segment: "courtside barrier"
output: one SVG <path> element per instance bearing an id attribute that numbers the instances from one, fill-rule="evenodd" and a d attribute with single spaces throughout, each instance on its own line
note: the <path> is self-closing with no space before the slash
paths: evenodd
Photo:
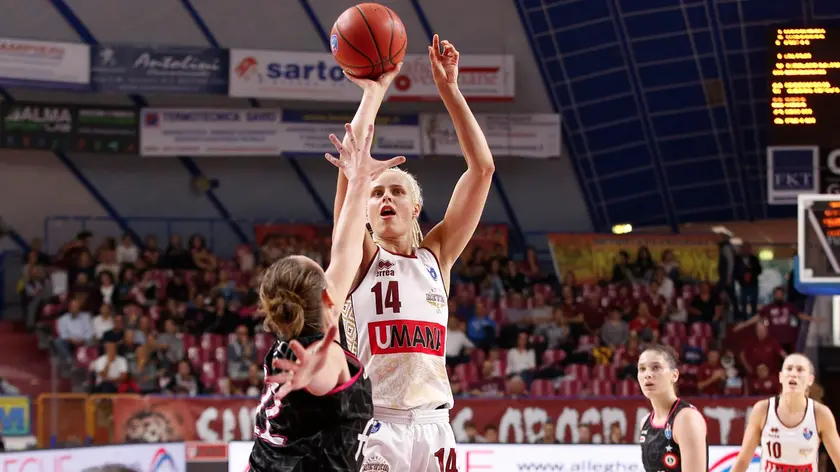
<path id="1" fill-rule="evenodd" d="M 459 444 L 456 449 L 458 468 L 459 472 L 507 472 L 522 471 L 603 472 L 644 472 L 639 445 L 551 445 L 487 444 Z M 729 472 L 740 448 L 732 446 L 711 446 L 709 453 L 709 472 Z M 228 445 L 228 472 L 246 472 L 248 468 L 248 459 L 254 442 L 233 442 Z M 758 449 L 747 472 L 758 472 L 759 466 Z M 374 470 L 389 470 L 385 467 Z"/>
<path id="2" fill-rule="evenodd" d="M 136 471 L 163 472 L 186 472 L 186 449 L 184 443 L 160 443 L 158 444 L 139 444 L 42 450 L 8 452 L 0 454 L 0 469 L 4 472 L 80 472 L 90 469 L 97 470 L 105 465 L 123 466 Z"/>
<path id="3" fill-rule="evenodd" d="M 57 444 L 77 443 L 82 444 L 103 445 L 123 442 L 114 440 L 113 399 L 140 397 L 139 395 L 84 394 L 64 393 L 50 393 L 39 395 L 36 400 L 37 410 L 37 436 L 39 448 L 53 447 Z"/>

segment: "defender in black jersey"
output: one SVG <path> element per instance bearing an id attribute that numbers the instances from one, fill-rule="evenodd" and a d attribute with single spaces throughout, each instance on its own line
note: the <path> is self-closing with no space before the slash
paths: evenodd
<path id="1" fill-rule="evenodd" d="M 347 123 L 348 144 L 344 148 L 334 135 L 329 136 L 340 152 L 341 160 L 327 154 L 327 159 L 342 170 L 347 179 L 345 203 L 334 229 L 330 265 L 326 272 L 313 260 L 302 256 L 290 256 L 273 263 L 262 275 L 259 295 L 261 312 L 265 313 L 265 329 L 276 334 L 278 339 L 266 357 L 264 367 L 266 384 L 257 415 L 255 427 L 255 442 L 250 458 L 250 468 L 257 472 L 293 471 L 298 472 L 359 472 L 365 438 L 379 427 L 374 420 L 370 381 L 364 376 L 362 364 L 336 342 L 341 303 L 346 299 L 361 261 L 365 231 L 365 205 L 373 180 L 387 169 L 405 161 L 404 156 L 381 162 L 370 156 L 374 126 L 368 126 L 363 148 L 357 144 L 351 125 Z"/>
<path id="2" fill-rule="evenodd" d="M 649 472 L 658 472 L 669 471 L 678 472 L 682 471 L 682 458 L 680 446 L 675 442 L 673 432 L 674 422 L 677 416 L 683 409 L 688 408 L 696 410 L 694 406 L 678 397 L 668 415 L 661 423 L 652 412 L 644 421 L 640 434 L 640 442 L 642 450 L 642 460 L 645 470 Z M 704 438 L 703 443 L 705 450 L 705 463 L 708 464 L 708 442 Z"/>
<path id="3" fill-rule="evenodd" d="M 371 395 L 370 381 L 364 376 L 362 367 L 354 355 L 344 351 L 352 379 L 322 396 L 315 396 L 304 390 L 290 392 L 280 403 L 273 398 L 280 385 L 270 384 L 266 386 L 256 420 L 255 431 L 255 443 L 250 460 L 251 470 L 261 471 L 359 471 L 363 458 L 361 452 L 364 437 L 372 425 L 373 405 Z M 297 359 L 285 341 L 277 341 L 266 357 L 264 367 L 269 376 L 277 375 L 279 370 L 273 367 L 274 359 Z M 297 339 L 305 348 L 322 339 L 322 335 Z"/>
<path id="4" fill-rule="evenodd" d="M 677 355 L 669 346 L 653 345 L 644 350 L 638 360 L 638 378 L 643 394 L 651 401 L 652 411 L 645 420 L 640 430 L 640 442 L 642 454 L 642 462 L 646 472 L 707 472 L 709 462 L 705 420 L 700 412 L 690 404 L 677 397 L 675 387 L 679 374 L 676 365 Z"/>

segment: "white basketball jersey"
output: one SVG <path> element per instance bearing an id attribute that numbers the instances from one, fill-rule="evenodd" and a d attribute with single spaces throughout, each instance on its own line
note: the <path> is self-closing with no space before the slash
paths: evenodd
<path id="1" fill-rule="evenodd" d="M 779 419 L 776 412 L 778 397 L 771 397 L 769 403 L 766 423 L 762 431 L 761 440 L 761 472 L 768 472 L 784 471 L 789 472 L 812 472 L 818 470 L 818 454 L 820 442 L 815 416 L 813 400 L 808 399 L 804 419 L 794 427 L 786 427 Z"/>
<path id="2" fill-rule="evenodd" d="M 418 248 L 413 256 L 396 255 L 379 248 L 361 282 L 350 295 L 342 315 L 347 348 L 361 360 L 372 383 L 374 406 L 403 410 L 419 408 L 433 409 L 443 406 L 451 408 L 454 403 L 445 363 L 446 328 L 448 319 L 448 298 L 436 256 L 428 249 Z"/>

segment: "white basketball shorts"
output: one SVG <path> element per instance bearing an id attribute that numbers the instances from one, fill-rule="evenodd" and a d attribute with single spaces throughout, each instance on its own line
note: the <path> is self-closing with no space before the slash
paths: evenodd
<path id="1" fill-rule="evenodd" d="M 370 425 L 360 439 L 364 460 L 360 472 L 457 472 L 455 447 L 456 441 L 449 420 L 449 411 L 445 409 L 435 410 L 392 410 L 376 407 L 374 411 L 374 417 Z"/>

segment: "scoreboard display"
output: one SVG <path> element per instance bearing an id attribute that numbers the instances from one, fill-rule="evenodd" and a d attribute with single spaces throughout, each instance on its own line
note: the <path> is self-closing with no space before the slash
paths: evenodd
<path id="1" fill-rule="evenodd" d="M 768 144 L 777 146 L 792 145 L 813 145 L 840 148 L 840 28 L 774 28 L 772 32 L 770 51 L 771 70 L 769 75 L 770 99 L 769 108 L 771 125 Z"/>

